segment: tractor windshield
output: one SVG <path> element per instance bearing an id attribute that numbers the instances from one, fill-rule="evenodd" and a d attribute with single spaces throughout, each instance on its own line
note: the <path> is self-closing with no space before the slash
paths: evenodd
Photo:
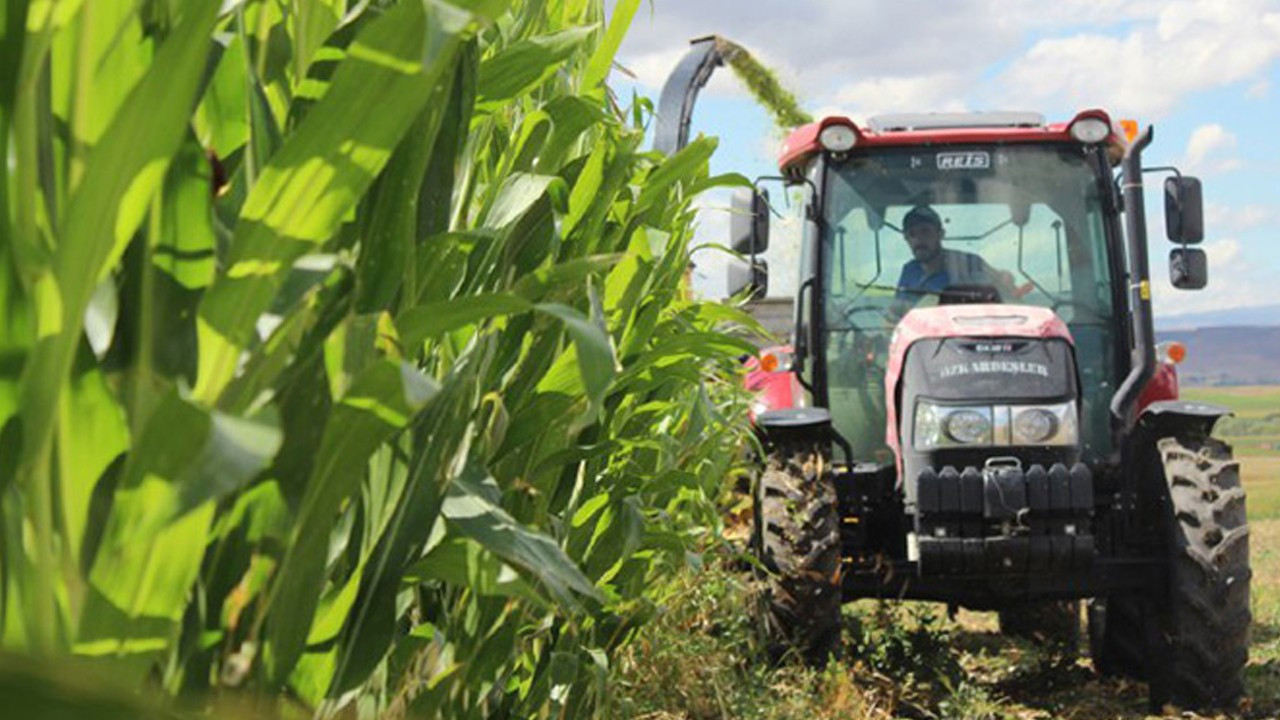
<path id="1" fill-rule="evenodd" d="M 1082 438 L 1086 460 L 1106 453 L 1110 442 L 1107 407 L 1116 382 L 1112 282 L 1101 194 L 1109 177 L 1100 179 L 1095 164 L 1080 146 L 1018 145 L 1012 146 L 895 148 L 854 156 L 828 167 L 825 196 L 826 234 L 823 238 L 826 346 L 831 410 L 838 430 L 851 442 L 859 460 L 890 461 L 885 439 L 884 377 L 889 337 L 898 319 L 910 309 L 946 302 L 987 301 L 1036 305 L 1052 309 L 1068 323 L 1076 343 L 1084 400 Z"/>

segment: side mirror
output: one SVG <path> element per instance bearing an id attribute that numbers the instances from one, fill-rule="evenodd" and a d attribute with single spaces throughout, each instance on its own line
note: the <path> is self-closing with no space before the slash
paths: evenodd
<path id="1" fill-rule="evenodd" d="M 729 261 L 726 269 L 727 275 L 727 295 L 736 296 L 744 290 L 750 289 L 750 299 L 754 300 L 766 297 L 768 290 L 768 266 L 764 260 L 758 260 L 754 263 L 741 261 L 734 259 Z"/>
<path id="2" fill-rule="evenodd" d="M 1198 178 L 1187 176 L 1167 178 L 1164 185 L 1166 226 L 1168 238 L 1172 241 L 1185 244 L 1193 244 L 1201 242 L 1203 238 L 1203 208 L 1201 184 Z"/>
<path id="3" fill-rule="evenodd" d="M 1186 290 L 1201 290 L 1207 285 L 1207 258 L 1205 252 L 1199 249 L 1179 248 L 1171 251 L 1169 260 L 1170 280 L 1172 285 L 1176 288 Z"/>
<path id="4" fill-rule="evenodd" d="M 769 211 L 767 191 L 743 188 L 734 190 L 731 202 L 730 235 L 730 245 L 734 251 L 744 254 L 756 254 L 766 252 L 769 242 Z"/>

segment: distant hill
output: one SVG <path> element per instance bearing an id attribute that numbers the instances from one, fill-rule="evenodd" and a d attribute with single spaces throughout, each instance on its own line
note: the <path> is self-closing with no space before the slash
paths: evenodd
<path id="1" fill-rule="evenodd" d="M 1168 317 L 1157 315 L 1155 319 L 1157 330 L 1183 330 L 1201 328 L 1213 328 L 1255 326 L 1280 326 L 1280 303 L 1243 308 L 1238 308 Z"/>
<path id="2" fill-rule="evenodd" d="M 1175 340 L 1185 344 L 1188 351 L 1187 358 L 1178 368 L 1179 379 L 1185 385 L 1247 385 L 1280 384 L 1280 326 L 1228 326 L 1224 327 L 1201 327 L 1189 330 L 1163 330 L 1157 332 L 1157 341 Z"/>
<path id="3" fill-rule="evenodd" d="M 1157 341 L 1178 340 L 1188 347 L 1188 357 L 1178 368 L 1181 383 L 1188 386 L 1280 384 L 1280 304 L 1157 319 Z M 792 329 L 793 307 L 790 298 L 770 298 L 750 304 L 750 312 L 785 343 Z"/>

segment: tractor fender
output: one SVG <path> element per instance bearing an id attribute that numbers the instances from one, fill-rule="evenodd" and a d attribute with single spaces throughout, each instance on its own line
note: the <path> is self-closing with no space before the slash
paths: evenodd
<path id="1" fill-rule="evenodd" d="M 1150 403 L 1140 412 L 1139 421 L 1141 426 L 1151 431 L 1154 438 L 1189 435 L 1205 437 L 1210 435 L 1218 420 L 1233 413 L 1229 408 L 1211 403 L 1200 403 L 1183 400 L 1163 400 Z"/>
<path id="2" fill-rule="evenodd" d="M 1179 397 L 1179 383 L 1176 365 L 1162 361 L 1139 397 L 1138 406 L 1140 415 L 1153 403 L 1163 401 L 1176 401 Z"/>
<path id="3" fill-rule="evenodd" d="M 804 406 L 804 392 L 794 371 L 789 368 L 782 368 L 767 370 L 761 367 L 761 357 L 769 354 L 789 358 L 794 350 L 789 345 L 761 349 L 759 356 L 751 356 L 744 363 L 745 374 L 744 387 L 754 395 L 749 411 L 751 419 L 754 423 L 761 414 L 770 411 Z"/>
<path id="4" fill-rule="evenodd" d="M 765 411 L 755 417 L 755 429 L 766 445 L 778 445 L 807 440 L 830 441 L 832 428 L 830 412 L 824 408 L 803 407 L 805 408 L 784 408 Z"/>

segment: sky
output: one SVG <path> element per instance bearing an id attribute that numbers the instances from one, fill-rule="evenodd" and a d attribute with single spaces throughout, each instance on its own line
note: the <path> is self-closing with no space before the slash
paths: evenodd
<path id="1" fill-rule="evenodd" d="M 1156 313 L 1165 316 L 1280 303 L 1280 0 L 1053 0 L 950 0 L 946 2 L 854 0 L 644 0 L 616 59 L 632 76 L 614 72 L 613 87 L 657 98 L 665 79 L 695 37 L 716 33 L 744 46 L 772 70 L 813 115 L 844 114 L 857 121 L 886 112 L 1028 110 L 1042 113 L 1050 122 L 1069 120 L 1079 110 L 1095 107 L 1155 127 L 1155 141 L 1143 156 L 1147 166 L 1174 165 L 1203 181 L 1209 286 L 1200 292 L 1177 291 L 1168 284 L 1167 256 L 1159 178 L 1147 178 L 1150 252 Z M 698 98 L 692 131 L 720 138 L 711 172 L 739 172 L 751 177 L 776 173 L 776 152 L 784 137 L 727 68 L 721 68 Z M 726 196 L 704 196 L 697 242 L 725 242 L 727 235 Z M 720 252 L 697 253 L 694 285 L 708 296 L 724 292 Z M 776 286 L 780 268 L 771 262 Z"/>

